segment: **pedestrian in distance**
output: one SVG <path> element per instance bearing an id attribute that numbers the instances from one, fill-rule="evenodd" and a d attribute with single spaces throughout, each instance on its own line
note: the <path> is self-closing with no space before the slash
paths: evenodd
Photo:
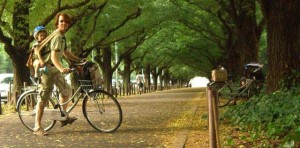
<path id="1" fill-rule="evenodd" d="M 138 93 L 141 94 L 143 90 L 144 82 L 144 78 L 141 72 L 139 72 L 136 76 L 136 80 L 138 87 Z"/>

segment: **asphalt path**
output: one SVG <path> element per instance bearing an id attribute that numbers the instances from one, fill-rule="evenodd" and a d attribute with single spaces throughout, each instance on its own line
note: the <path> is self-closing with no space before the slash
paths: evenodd
<path id="1" fill-rule="evenodd" d="M 49 135 L 45 136 L 36 136 L 22 125 L 17 115 L 18 114 L 0 115 L 0 147 L 81 147 L 122 147 L 126 148 L 139 147 L 183 147 L 186 139 L 192 117 L 196 111 L 202 96 L 203 97 L 205 89 L 201 88 L 183 88 L 181 89 L 177 89 L 161 91 L 145 94 L 126 97 L 119 97 L 118 100 L 122 108 L 123 114 L 123 121 L 120 128 L 113 133 L 100 133 L 93 129 L 87 122 L 82 113 L 80 103 L 70 115 L 79 118 L 74 123 L 61 128 L 59 123 L 56 124 L 54 128 L 49 131 Z"/>

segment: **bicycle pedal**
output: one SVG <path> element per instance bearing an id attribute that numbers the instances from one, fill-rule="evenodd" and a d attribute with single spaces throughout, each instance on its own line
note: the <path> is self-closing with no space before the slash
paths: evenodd
<path id="1" fill-rule="evenodd" d="M 54 107 L 54 109 L 58 109 L 59 108 L 59 104 L 56 104 Z"/>

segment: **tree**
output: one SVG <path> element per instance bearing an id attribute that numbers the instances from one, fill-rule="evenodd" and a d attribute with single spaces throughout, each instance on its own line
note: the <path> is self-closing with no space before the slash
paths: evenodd
<path id="1" fill-rule="evenodd" d="M 181 10 L 181 16 L 178 20 L 203 38 L 217 45 L 220 50 L 221 50 L 222 54 L 217 61 L 217 63 L 211 63 L 215 67 L 220 64 L 225 66 L 231 74 L 237 75 L 241 75 L 243 65 L 249 62 L 258 61 L 258 56 L 259 42 L 264 23 L 264 19 L 258 19 L 257 16 L 256 5 L 255 1 L 242 0 L 238 1 L 231 0 L 227 1 L 222 0 L 214 1 L 200 1 L 175 0 L 171 1 Z"/>
<path id="2" fill-rule="evenodd" d="M 125 93 L 128 94 L 130 90 L 129 88 L 130 84 L 130 78 L 131 72 L 134 70 L 131 67 L 132 63 L 135 59 L 132 58 L 132 55 L 136 50 L 147 38 L 146 39 L 147 34 L 143 32 L 140 33 L 140 34 L 136 36 L 136 40 L 135 38 L 133 45 L 132 43 L 130 47 L 127 47 L 125 46 L 126 51 L 120 56 L 124 59 L 124 70 L 122 75 L 123 81 L 123 85 Z"/>
<path id="3" fill-rule="evenodd" d="M 78 54 L 82 57 L 87 57 L 93 51 L 95 51 L 96 55 L 94 59 L 100 66 L 102 70 L 104 78 L 104 86 L 109 92 L 111 87 L 112 74 L 116 70 L 123 59 L 122 55 L 115 64 L 112 61 L 113 55 L 112 50 L 112 46 L 114 42 L 120 41 L 124 40 L 133 36 L 141 30 L 131 30 L 124 33 L 118 34 L 127 24 L 128 22 L 137 18 L 141 15 L 141 9 L 133 5 L 135 8 L 135 10 L 126 15 L 123 14 L 121 18 L 115 22 L 113 27 L 111 27 L 106 30 L 97 30 L 96 27 L 102 24 L 98 22 L 98 17 L 99 13 L 97 13 L 93 22 L 92 26 L 92 30 L 82 30 L 79 28 L 84 28 L 86 21 L 83 21 L 83 27 L 81 23 L 78 26 L 78 31 L 82 32 L 86 32 L 85 36 L 76 37 L 72 39 L 74 41 L 76 49 L 79 49 Z M 97 37 L 93 38 L 94 41 L 91 45 L 90 42 L 92 40 L 88 40 L 92 35 Z M 113 35 L 117 34 L 120 36 Z"/>
<path id="4" fill-rule="evenodd" d="M 266 18 L 267 36 L 267 53 L 268 57 L 267 74 L 267 92 L 273 92 L 281 88 L 281 86 L 285 87 L 289 89 L 296 83 L 294 82 L 299 82 L 300 60 L 300 15 L 299 11 L 300 5 L 300 0 L 260 0 L 261 7 L 263 14 Z"/>
<path id="5" fill-rule="evenodd" d="M 11 1 L 3 0 L 1 4 L 0 11 L 0 42 L 4 44 L 5 51 L 9 56 L 12 61 L 14 76 L 14 84 L 13 84 L 15 92 L 20 92 L 20 87 L 24 81 L 29 83 L 29 77 L 30 73 L 28 68 L 25 65 L 28 57 L 28 53 L 30 42 L 33 41 L 33 37 L 30 34 L 30 25 L 34 25 L 34 26 L 38 24 L 46 26 L 53 19 L 57 13 L 62 11 L 83 8 L 79 12 L 72 16 L 73 20 L 71 26 L 83 16 L 88 13 L 94 12 L 94 10 L 102 6 L 107 1 L 99 1 L 96 3 L 94 3 L 89 0 L 83 0 L 79 2 L 70 2 L 66 3 L 61 1 L 57 1 L 56 3 L 52 1 L 35 1 L 25 0 Z M 16 104 L 16 99 L 9 100 L 9 104 Z M 44 11 L 48 9 L 50 11 Z M 39 17 L 43 16 L 42 19 Z M 33 17 L 35 19 L 30 19 Z M 50 7 L 43 7 L 48 6 Z"/>

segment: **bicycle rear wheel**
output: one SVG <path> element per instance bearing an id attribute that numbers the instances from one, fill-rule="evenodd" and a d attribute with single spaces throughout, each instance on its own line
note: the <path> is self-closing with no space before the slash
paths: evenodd
<path id="1" fill-rule="evenodd" d="M 257 96 L 259 95 L 260 91 L 257 87 L 256 85 L 252 85 L 249 89 L 247 93 L 247 99 L 246 97 L 247 100 L 254 96 L 254 95 Z"/>
<path id="2" fill-rule="evenodd" d="M 37 104 L 39 93 L 36 91 L 30 91 L 32 92 L 28 92 L 22 95 L 18 102 L 17 109 L 19 117 L 23 125 L 30 130 L 33 131 L 35 126 L 35 119 Z M 45 118 L 42 118 L 42 127 L 43 127 L 45 131 L 49 131 L 54 126 L 56 121 L 52 120 L 49 120 Z M 45 109 L 53 109 L 55 104 L 53 100 L 52 99 L 48 99 L 50 100 L 46 103 Z"/>
<path id="3" fill-rule="evenodd" d="M 122 111 L 120 106 L 117 100 L 112 95 L 105 91 L 101 90 L 95 90 L 91 92 L 90 91 L 89 95 L 84 98 L 83 103 L 83 112 L 85 117 L 90 125 L 97 130 L 103 132 L 108 133 L 113 132 L 119 128 L 121 124 L 122 120 Z"/>
<path id="4" fill-rule="evenodd" d="M 218 106 L 221 107 L 227 106 L 230 102 L 234 100 L 234 96 L 232 92 L 232 89 L 230 85 L 224 85 L 223 87 L 218 90 Z"/>

